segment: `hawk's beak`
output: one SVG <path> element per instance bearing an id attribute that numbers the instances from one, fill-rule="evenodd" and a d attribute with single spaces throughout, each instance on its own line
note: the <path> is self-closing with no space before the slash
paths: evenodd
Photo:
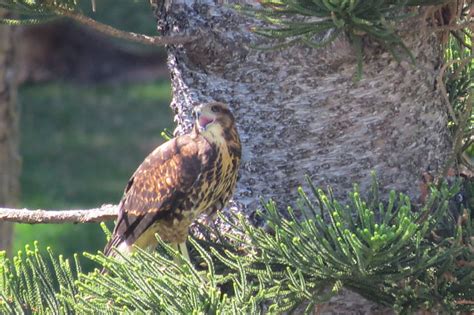
<path id="1" fill-rule="evenodd" d="M 205 113 L 204 115 L 200 110 L 198 110 L 194 113 L 196 113 L 196 122 L 198 125 L 199 130 L 202 131 L 206 130 L 206 129 L 209 124 L 213 123 L 215 119 L 214 118 L 206 117 Z"/>

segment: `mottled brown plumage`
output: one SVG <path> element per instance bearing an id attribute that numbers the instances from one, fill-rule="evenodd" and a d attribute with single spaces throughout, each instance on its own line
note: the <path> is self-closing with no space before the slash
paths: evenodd
<path id="1" fill-rule="evenodd" d="M 156 246 L 155 232 L 165 241 L 172 243 L 185 243 L 190 223 L 202 212 L 211 215 L 222 208 L 230 198 L 235 187 L 241 154 L 241 147 L 233 116 L 227 106 L 221 103 L 210 103 L 195 108 L 195 124 L 191 133 L 174 138 L 155 149 L 138 168 L 129 181 L 120 204 L 120 211 L 112 237 L 103 252 L 110 256 L 112 246 L 123 252 L 131 252 L 134 245 L 143 248 L 152 248 Z"/>

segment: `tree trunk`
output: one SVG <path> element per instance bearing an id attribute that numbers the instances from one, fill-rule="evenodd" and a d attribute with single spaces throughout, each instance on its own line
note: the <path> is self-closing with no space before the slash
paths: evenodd
<path id="1" fill-rule="evenodd" d="M 13 69 L 13 57 L 12 36 L 13 30 L 11 26 L 0 25 L 0 206 L 17 206 L 19 194 L 19 189 L 20 159 L 18 149 L 18 112 L 16 102 L 16 90 L 15 73 Z M 7 250 L 7 252 L 11 249 L 12 233 L 12 223 L 0 222 L 0 250 Z M 1 16 L 6 13 L 0 12 Z"/>
<path id="2" fill-rule="evenodd" d="M 413 198 L 418 196 L 420 179 L 423 172 L 428 171 L 435 174 L 445 166 L 450 149 L 446 108 L 436 87 L 435 78 L 442 61 L 442 53 L 436 36 L 423 28 L 421 18 L 414 18 L 405 24 L 404 40 L 417 60 L 416 67 L 405 61 L 398 63 L 375 43 L 367 41 L 365 47 L 362 81 L 354 83 L 353 77 L 356 71 L 355 54 L 346 38 L 342 35 L 331 46 L 320 49 L 296 46 L 281 50 L 264 51 L 251 48 L 254 44 L 261 45 L 265 41 L 249 31 L 257 22 L 211 0 L 170 0 L 157 10 L 159 30 L 164 34 L 201 32 L 202 38 L 185 46 L 169 47 L 168 61 L 173 87 L 173 100 L 171 105 L 174 110 L 179 133 L 189 128 L 191 108 L 197 103 L 215 100 L 229 103 L 235 114 L 243 146 L 243 160 L 233 208 L 249 214 L 259 206 L 259 196 L 276 200 L 282 208 L 288 204 L 294 204 L 297 186 L 304 185 L 303 177 L 306 173 L 319 187 L 332 186 L 337 197 L 345 198 L 353 183 L 359 183 L 362 191 L 367 190 L 371 181 L 370 170 L 376 170 L 382 188 L 403 191 Z M 345 303 L 354 312 L 354 304 Z"/>

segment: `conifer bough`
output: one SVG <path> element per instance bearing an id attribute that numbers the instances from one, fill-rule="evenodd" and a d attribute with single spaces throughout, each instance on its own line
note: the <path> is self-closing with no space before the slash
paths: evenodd
<path id="1" fill-rule="evenodd" d="M 438 189 L 432 188 L 426 203 L 421 209 L 414 210 L 407 196 L 391 192 L 388 200 L 379 199 L 378 188 L 375 183 L 369 198 L 360 195 L 357 187 L 351 192 L 348 204 L 338 203 L 330 193 L 313 187 L 309 195 L 300 189 L 297 209 L 289 208 L 284 216 L 272 201 L 265 204 L 266 214 L 262 214 L 270 229 L 264 229 L 250 225 L 244 218 L 227 219 L 235 230 L 245 233 L 246 237 L 239 237 L 233 234 L 218 235 L 219 243 L 210 239 L 189 239 L 193 254 L 193 262 L 176 263 L 174 259 L 179 253 L 159 239 L 158 252 L 151 253 L 138 249 L 136 254 L 126 257 L 108 257 L 101 253 L 84 255 L 111 272 L 107 274 L 82 272 L 76 255 L 74 264 L 60 256 L 56 257 L 49 248 L 47 254 L 42 254 L 38 246 L 28 247 L 11 260 L 0 254 L 0 313 L 51 313 L 59 310 L 68 313 L 152 313 L 175 314 L 201 313 L 242 314 L 279 314 L 307 304 L 306 313 L 313 312 L 315 305 L 326 301 L 345 287 L 362 294 L 371 300 L 393 308 L 400 313 L 411 313 L 421 310 L 438 311 L 443 313 L 468 312 L 474 308 L 472 222 L 468 211 L 454 221 L 448 214 L 448 201 L 457 190 L 443 185 Z M 303 219 L 295 218 L 296 211 L 303 213 Z"/>

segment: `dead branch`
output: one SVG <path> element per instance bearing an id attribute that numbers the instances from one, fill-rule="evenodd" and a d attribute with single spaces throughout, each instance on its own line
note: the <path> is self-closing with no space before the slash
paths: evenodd
<path id="1" fill-rule="evenodd" d="M 474 24 L 472 21 L 468 21 L 463 23 L 455 25 L 450 25 L 440 26 L 433 28 L 433 31 L 438 32 L 448 31 L 459 30 L 467 28 L 472 28 Z"/>
<path id="2" fill-rule="evenodd" d="M 472 45 L 471 45 L 464 40 L 463 36 L 458 34 L 457 31 L 451 31 L 451 33 L 462 46 L 464 46 L 464 47 L 472 50 Z"/>
<path id="3" fill-rule="evenodd" d="M 80 13 L 56 6 L 52 6 L 51 10 L 58 15 L 66 17 L 106 35 L 139 43 L 149 45 L 154 45 L 181 44 L 188 43 L 199 38 L 196 36 L 188 36 L 180 35 L 161 37 L 163 36 L 152 36 L 131 32 L 123 31 L 97 21 Z"/>
<path id="4" fill-rule="evenodd" d="M 88 223 L 108 221 L 116 219 L 118 212 L 118 205 L 102 205 L 101 207 L 92 209 L 64 210 L 34 210 L 24 209 L 0 208 L 0 222 L 5 221 L 19 223 L 37 224 L 44 223 Z"/>

